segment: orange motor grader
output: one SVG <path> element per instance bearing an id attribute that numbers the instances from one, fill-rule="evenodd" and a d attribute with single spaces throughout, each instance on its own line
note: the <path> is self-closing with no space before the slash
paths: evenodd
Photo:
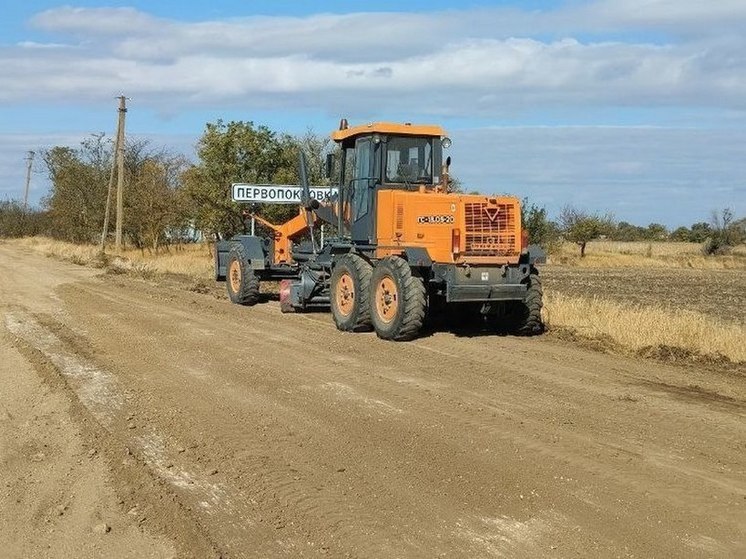
<path id="1" fill-rule="evenodd" d="M 507 196 L 466 195 L 449 191 L 449 159 L 442 158 L 451 141 L 440 126 L 380 122 L 350 127 L 344 119 L 331 136 L 340 150 L 327 156 L 326 169 L 335 186 L 326 188 L 308 187 L 303 157 L 300 164 L 301 187 L 277 187 L 273 185 L 233 185 L 234 200 L 264 201 L 298 199 L 299 215 L 279 226 L 257 217 L 271 232 L 268 236 L 240 235 L 218 243 L 216 253 L 216 279 L 226 281 L 228 294 L 234 303 L 252 305 L 259 301 L 259 282 L 280 280 L 280 301 L 283 312 L 295 312 L 318 306 L 330 307 L 337 328 L 346 331 L 374 330 L 379 337 L 391 340 L 408 340 L 416 337 L 428 318 L 442 317 L 446 323 L 460 321 L 465 326 L 491 328 L 522 335 L 542 333 L 542 287 L 534 264 L 544 257 L 539 248 L 529 251 L 526 232 L 522 230 L 519 199 Z M 329 223 L 336 232 L 321 241 L 316 227 L 320 223 Z M 258 198 L 236 196 L 236 192 L 254 192 Z"/>

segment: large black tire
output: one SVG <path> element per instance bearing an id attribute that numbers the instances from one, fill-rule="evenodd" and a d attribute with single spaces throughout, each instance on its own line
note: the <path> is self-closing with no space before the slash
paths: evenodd
<path id="1" fill-rule="evenodd" d="M 527 296 L 524 302 L 515 304 L 511 307 L 508 319 L 508 323 L 513 334 L 523 336 L 531 336 L 543 333 L 545 328 L 541 316 L 541 310 L 543 306 L 543 291 L 540 278 L 537 270 L 532 267 L 531 272 L 527 280 L 528 286 Z"/>
<path id="2" fill-rule="evenodd" d="M 355 254 L 346 254 L 337 259 L 330 280 L 330 302 L 332 315 L 337 328 L 342 331 L 357 332 L 371 330 L 370 305 L 369 301 L 372 266 L 360 256 Z"/>
<path id="3" fill-rule="evenodd" d="M 404 341 L 413 339 L 421 329 L 426 316 L 427 304 L 426 290 L 422 278 L 416 276 L 407 262 L 398 256 L 388 256 L 379 261 L 373 270 L 371 281 L 371 301 L 370 310 L 373 327 L 380 338 L 389 340 Z"/>
<path id="4" fill-rule="evenodd" d="M 251 306 L 256 304 L 259 300 L 259 294 L 260 278 L 251 267 L 243 245 L 236 243 L 230 249 L 227 263 L 226 278 L 226 284 L 228 295 L 232 303 Z"/>

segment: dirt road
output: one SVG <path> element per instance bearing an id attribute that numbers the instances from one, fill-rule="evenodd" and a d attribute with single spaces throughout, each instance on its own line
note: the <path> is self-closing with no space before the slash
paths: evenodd
<path id="1" fill-rule="evenodd" d="M 335 329 L 328 314 L 282 315 L 276 302 L 243 309 L 213 295 L 188 291 L 188 283 L 157 284 L 110 275 L 22 253 L 0 244 L 0 363 L 0 549 L 11 549 L 12 556 L 203 557 L 746 557 L 746 381 L 736 374 L 667 366 L 587 351 L 548 337 L 529 339 L 437 333 L 410 343 L 386 343 L 369 334 L 343 334 Z"/>

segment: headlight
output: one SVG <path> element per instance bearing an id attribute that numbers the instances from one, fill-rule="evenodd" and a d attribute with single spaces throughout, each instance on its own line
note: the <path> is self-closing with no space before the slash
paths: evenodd
<path id="1" fill-rule="evenodd" d="M 452 143 L 450 138 L 446 137 L 444 137 L 443 139 L 442 137 L 441 143 L 443 148 L 446 149 L 450 148 Z"/>

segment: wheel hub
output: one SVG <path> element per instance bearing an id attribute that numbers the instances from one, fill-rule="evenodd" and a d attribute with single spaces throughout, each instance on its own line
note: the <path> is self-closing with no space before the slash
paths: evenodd
<path id="1" fill-rule="evenodd" d="M 396 315 L 398 310 L 398 292 L 396 284 L 391 277 L 384 277 L 376 287 L 376 294 L 375 298 L 377 314 L 383 322 L 388 323 L 392 321 Z"/>
<path id="2" fill-rule="evenodd" d="M 337 286 L 336 299 L 337 306 L 341 314 L 348 317 L 352 312 L 354 308 L 355 298 L 355 293 L 354 284 L 351 275 L 345 272 L 340 278 Z"/>
<path id="3" fill-rule="evenodd" d="M 241 283 L 241 269 L 240 264 L 236 259 L 230 264 L 229 275 L 231 289 L 233 293 L 237 293 L 240 289 Z"/>

